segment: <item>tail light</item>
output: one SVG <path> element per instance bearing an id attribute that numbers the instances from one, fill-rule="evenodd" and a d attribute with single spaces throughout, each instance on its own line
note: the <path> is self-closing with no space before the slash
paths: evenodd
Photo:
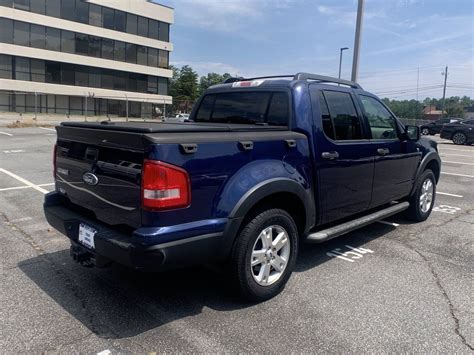
<path id="1" fill-rule="evenodd" d="M 159 161 L 145 160 L 142 173 L 142 206 L 149 209 L 160 210 L 188 207 L 191 201 L 191 193 L 189 176 L 186 171 L 178 167 Z"/>
<path id="2" fill-rule="evenodd" d="M 57 157 L 57 146 L 55 143 L 53 150 L 53 178 L 56 179 L 56 173 L 57 167 L 56 163 Z"/>

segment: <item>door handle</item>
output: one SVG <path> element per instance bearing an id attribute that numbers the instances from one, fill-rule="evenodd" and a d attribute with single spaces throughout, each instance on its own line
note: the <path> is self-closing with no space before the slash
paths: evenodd
<path id="1" fill-rule="evenodd" d="M 389 150 L 388 148 L 378 148 L 377 151 L 378 154 L 383 156 L 388 155 L 390 151 Z"/>
<path id="2" fill-rule="evenodd" d="M 333 151 L 329 152 L 322 152 L 321 157 L 325 159 L 333 160 L 339 158 L 339 153 L 336 151 Z"/>

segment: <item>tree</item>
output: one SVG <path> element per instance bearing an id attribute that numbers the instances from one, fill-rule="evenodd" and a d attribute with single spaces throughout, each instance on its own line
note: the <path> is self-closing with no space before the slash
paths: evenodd
<path id="1" fill-rule="evenodd" d="M 208 88 L 213 85 L 215 85 L 223 82 L 229 78 L 232 77 L 229 73 L 220 74 L 216 73 L 208 73 L 207 76 L 204 76 L 200 78 L 199 85 L 199 91 L 201 95 L 207 88 Z"/>
<path id="2" fill-rule="evenodd" d="M 180 68 L 169 66 L 174 73 L 169 85 L 169 93 L 173 98 L 173 111 L 178 111 L 189 112 L 194 102 L 199 97 L 198 78 L 198 74 L 189 66 L 186 65 Z"/>

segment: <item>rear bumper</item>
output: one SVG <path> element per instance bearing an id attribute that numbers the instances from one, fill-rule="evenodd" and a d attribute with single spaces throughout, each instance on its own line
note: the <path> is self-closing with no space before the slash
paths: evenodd
<path id="1" fill-rule="evenodd" d="M 208 231 L 202 235 L 198 228 L 195 235 L 190 236 L 189 230 L 186 238 L 171 240 L 169 233 L 161 242 L 158 237 L 150 244 L 150 228 L 146 228 L 146 234 L 140 234 L 140 229 L 133 231 L 121 231 L 99 222 L 69 208 L 62 197 L 57 192 L 52 192 L 45 195 L 44 208 L 45 216 L 49 224 L 70 239 L 73 248 L 89 253 L 96 259 L 103 261 L 112 261 L 136 269 L 154 271 L 169 268 L 175 268 L 189 265 L 206 263 L 218 257 L 218 251 L 222 244 L 223 231 Z M 97 232 L 94 237 L 95 249 L 88 248 L 78 243 L 79 223 L 84 223 L 94 228 Z M 156 227 L 157 233 L 162 228 Z"/>

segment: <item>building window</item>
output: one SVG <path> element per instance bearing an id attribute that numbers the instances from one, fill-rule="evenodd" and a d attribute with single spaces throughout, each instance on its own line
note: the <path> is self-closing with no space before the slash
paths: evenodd
<path id="1" fill-rule="evenodd" d="M 45 63 L 43 60 L 31 59 L 31 80 L 37 82 L 45 82 Z"/>
<path id="2" fill-rule="evenodd" d="M 61 0 L 61 18 L 66 20 L 75 21 L 75 1 L 73 0 Z"/>
<path id="3" fill-rule="evenodd" d="M 61 84 L 68 85 L 74 85 L 75 83 L 75 66 L 71 64 L 62 63 L 61 66 Z"/>
<path id="4" fill-rule="evenodd" d="M 163 50 L 159 50 L 159 54 L 158 67 L 163 68 L 168 68 L 169 60 L 169 52 Z"/>
<path id="5" fill-rule="evenodd" d="M 12 79 L 12 57 L 8 55 L 6 55 L 0 54 L 0 78 L 7 79 Z"/>
<path id="6" fill-rule="evenodd" d="M 127 26 L 126 31 L 127 33 L 136 35 L 137 33 L 137 16 L 132 14 L 127 14 Z"/>
<path id="7" fill-rule="evenodd" d="M 89 4 L 82 0 L 76 0 L 75 12 L 76 16 L 76 21 L 81 23 L 88 24 L 89 22 Z"/>
<path id="8" fill-rule="evenodd" d="M 134 44 L 127 43 L 126 46 L 126 60 L 128 63 L 132 63 L 136 64 L 137 62 L 137 46 Z"/>
<path id="9" fill-rule="evenodd" d="M 33 0 L 31 3 L 31 12 L 32 12 L 40 14 L 45 14 L 46 12 L 46 1 L 44 0 Z"/>
<path id="10" fill-rule="evenodd" d="M 89 85 L 89 73 L 87 67 L 76 67 L 75 72 L 75 85 L 77 86 L 81 86 L 88 87 Z"/>
<path id="11" fill-rule="evenodd" d="M 37 25 L 33 24 L 31 24 L 31 32 L 30 37 L 31 47 L 39 48 L 41 49 L 45 49 L 46 47 L 46 30 L 44 26 Z"/>
<path id="12" fill-rule="evenodd" d="M 99 5 L 90 4 L 89 9 L 89 24 L 95 26 L 102 27 L 102 9 Z"/>
<path id="13" fill-rule="evenodd" d="M 109 39 L 103 38 L 102 37 L 101 57 L 104 59 L 109 59 L 113 60 L 114 58 L 114 41 Z"/>
<path id="14" fill-rule="evenodd" d="M 75 53 L 77 54 L 88 55 L 89 51 L 89 42 L 88 35 L 77 33 L 75 35 Z"/>
<path id="15" fill-rule="evenodd" d="M 30 0 L 14 0 L 14 4 L 13 5 L 15 9 L 23 10 L 28 11 L 30 11 Z"/>
<path id="16" fill-rule="evenodd" d="M 149 26 L 148 37 L 154 39 L 158 39 L 159 35 L 159 22 L 155 20 L 151 20 L 150 18 L 149 22 Z"/>
<path id="17" fill-rule="evenodd" d="M 61 49 L 61 32 L 59 29 L 51 28 L 50 27 L 46 29 L 46 49 L 54 51 L 60 51 Z"/>
<path id="18" fill-rule="evenodd" d="M 114 30 L 118 31 L 125 32 L 126 28 L 126 13 L 121 11 L 115 10 L 114 25 Z"/>
<path id="19" fill-rule="evenodd" d="M 137 46 L 137 64 L 142 65 L 147 65 L 147 47 L 143 46 Z"/>
<path id="20" fill-rule="evenodd" d="M 104 7 L 102 9 L 103 27 L 109 29 L 114 29 L 114 11 L 115 10 Z"/>
<path id="21" fill-rule="evenodd" d="M 158 65 L 158 49 L 152 48 L 148 48 L 148 66 L 157 67 Z"/>
<path id="22" fill-rule="evenodd" d="M 154 94 L 158 93 L 158 86 L 157 77 L 149 76 L 148 77 L 148 82 L 147 91 L 148 93 L 152 93 Z"/>
<path id="23" fill-rule="evenodd" d="M 27 23 L 15 21 L 14 24 L 14 44 L 24 46 L 29 46 L 30 43 L 29 40 L 30 25 Z"/>
<path id="24" fill-rule="evenodd" d="M 167 23 L 160 22 L 159 34 L 159 38 L 158 39 L 162 41 L 169 42 L 169 29 L 170 25 Z"/>
<path id="25" fill-rule="evenodd" d="M 15 62 L 15 79 L 18 80 L 30 81 L 30 60 L 27 58 L 16 57 Z"/>
<path id="26" fill-rule="evenodd" d="M 0 0 L 0 6 L 12 7 L 13 5 L 13 0 Z"/>
<path id="27" fill-rule="evenodd" d="M 60 0 L 46 0 L 46 15 L 49 16 L 60 18 L 61 12 L 61 5 Z"/>
<path id="28" fill-rule="evenodd" d="M 89 86 L 91 87 L 100 88 L 101 86 L 101 69 L 97 68 L 90 68 L 89 71 Z"/>
<path id="29" fill-rule="evenodd" d="M 100 37 L 90 36 L 89 34 L 88 38 L 89 44 L 89 56 L 98 57 L 102 56 L 101 55 L 101 39 Z"/>
<path id="30" fill-rule="evenodd" d="M 65 114 L 69 114 L 69 96 L 60 95 L 56 95 L 56 113 Z"/>
<path id="31" fill-rule="evenodd" d="M 75 52 L 75 33 L 73 32 L 62 30 L 61 33 L 61 51 L 74 54 Z"/>
<path id="32" fill-rule="evenodd" d="M 82 97 L 74 96 L 70 96 L 69 98 L 70 110 L 70 114 L 82 115 L 83 113 L 83 99 Z"/>
<path id="33" fill-rule="evenodd" d="M 166 78 L 158 78 L 158 94 L 163 95 L 167 95 L 168 87 L 168 79 Z"/>
<path id="34" fill-rule="evenodd" d="M 10 43 L 10 45 L 13 41 L 13 21 L 9 19 L 4 18 L 0 18 L 0 42 L 6 43 Z"/>
<path id="35" fill-rule="evenodd" d="M 46 82 L 48 83 L 52 83 L 59 84 L 61 81 L 61 70 L 60 65 L 59 63 L 51 62 L 47 61 L 45 64 L 46 68 Z"/>
<path id="36" fill-rule="evenodd" d="M 139 18 L 138 16 L 138 27 L 137 34 L 140 36 L 147 37 L 148 35 L 148 19 L 140 16 Z"/>
<path id="37" fill-rule="evenodd" d="M 118 41 L 114 41 L 114 59 L 117 60 L 121 61 L 125 61 L 125 43 L 123 42 Z"/>

